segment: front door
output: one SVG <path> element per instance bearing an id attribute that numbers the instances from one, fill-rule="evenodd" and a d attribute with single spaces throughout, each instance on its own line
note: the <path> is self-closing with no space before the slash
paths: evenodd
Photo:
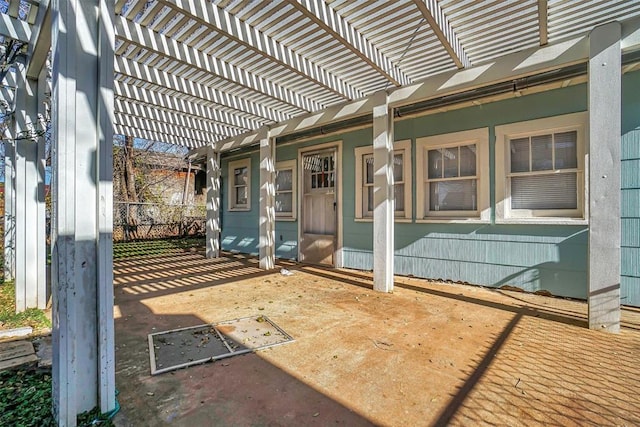
<path id="1" fill-rule="evenodd" d="M 336 249 L 337 222 L 336 195 L 337 172 L 336 163 L 336 148 L 302 154 L 302 188 L 300 260 L 307 263 L 330 265 L 334 265 L 334 256 Z"/>

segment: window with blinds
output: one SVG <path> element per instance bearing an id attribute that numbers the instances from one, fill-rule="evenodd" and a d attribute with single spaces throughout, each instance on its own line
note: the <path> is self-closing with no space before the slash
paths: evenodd
<path id="1" fill-rule="evenodd" d="M 584 172 L 586 157 L 586 131 L 588 127 L 588 113 L 581 112 L 496 126 L 496 188 L 495 193 L 497 222 L 507 222 L 523 220 L 528 223 L 538 221 L 546 223 L 573 221 L 584 221 L 585 203 L 587 199 Z"/>
<path id="2" fill-rule="evenodd" d="M 578 207 L 577 131 L 570 131 L 516 138 L 509 141 L 510 171 L 508 178 L 510 183 L 511 209 L 545 210 L 574 209 Z"/>

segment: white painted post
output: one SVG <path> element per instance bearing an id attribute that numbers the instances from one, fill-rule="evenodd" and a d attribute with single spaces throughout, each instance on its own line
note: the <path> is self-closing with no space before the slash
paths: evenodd
<path id="1" fill-rule="evenodd" d="M 5 132 L 4 151 L 5 161 L 4 172 L 5 176 L 4 189 L 4 281 L 11 281 L 15 279 L 15 170 L 15 143 L 13 142 L 14 128 L 14 118 L 11 118 Z M 6 103 L 6 109 L 5 113 L 8 114 L 15 108 L 15 91 L 3 87 L 2 93 L 3 99 Z M 8 86 L 15 84 L 14 71 L 9 71 L 4 81 Z"/>
<path id="2" fill-rule="evenodd" d="M 220 191 L 220 155 L 212 144 L 207 147 L 207 167 L 206 171 L 207 183 L 207 200 L 206 205 L 207 211 L 206 234 L 206 258 L 216 258 L 220 256 L 220 208 L 221 204 Z"/>
<path id="3" fill-rule="evenodd" d="M 98 168 L 97 173 L 98 180 L 97 217 L 98 232 L 97 263 L 98 343 L 98 391 L 99 405 L 102 413 L 113 411 L 116 406 L 115 362 L 114 298 L 113 283 L 113 156 L 114 90 L 113 85 L 115 32 L 113 22 L 115 3 L 111 0 L 100 0 L 99 4 L 97 30 L 97 53 L 98 83 L 96 93 L 96 108 L 95 119 L 97 123 L 96 136 L 97 148 L 96 152 Z"/>
<path id="4" fill-rule="evenodd" d="M 24 63 L 18 63 L 17 68 L 17 87 L 15 117 L 15 239 L 16 268 L 15 273 L 16 301 L 16 311 L 20 312 L 30 308 L 46 308 L 46 282 L 45 271 L 46 255 L 43 251 L 39 252 L 45 239 L 45 229 L 39 227 L 44 224 L 38 217 L 41 212 L 44 216 L 44 177 L 39 173 L 44 151 L 41 147 L 44 143 L 41 126 L 38 120 L 38 80 L 27 78 Z"/>
<path id="5" fill-rule="evenodd" d="M 275 140 L 269 136 L 269 131 L 266 127 L 261 130 L 260 147 L 260 181 L 259 242 L 259 262 L 260 268 L 267 270 L 275 268 L 275 158 Z"/>
<path id="6" fill-rule="evenodd" d="M 38 261 L 37 265 L 38 271 L 37 273 L 39 280 L 41 277 L 43 282 L 38 284 L 38 299 L 37 306 L 40 308 L 45 308 L 47 304 L 50 290 L 48 283 L 46 271 L 47 255 L 47 247 L 46 240 L 47 236 L 46 221 L 46 198 L 45 187 L 46 181 L 45 177 L 46 171 L 46 151 L 45 147 L 46 135 L 44 135 L 39 139 L 37 157 L 37 171 L 38 175 L 37 192 L 37 228 L 38 232 L 37 245 L 37 253 L 36 258 Z M 46 114 L 45 103 L 49 104 L 46 92 L 49 90 L 47 79 L 48 71 L 46 64 L 42 69 L 38 78 L 38 89 L 37 100 L 38 122 L 38 129 L 44 132 L 46 124 L 44 118 Z"/>
<path id="7" fill-rule="evenodd" d="M 374 290 L 384 292 L 393 292 L 394 264 L 394 191 L 393 168 L 393 115 L 388 103 L 388 95 L 384 90 L 374 94 L 373 121 L 374 178 L 373 246 L 374 265 L 373 270 L 374 280 Z"/>
<path id="8" fill-rule="evenodd" d="M 52 21 L 53 90 L 52 131 L 55 155 L 53 166 L 55 177 L 56 216 L 52 256 L 53 323 L 53 390 L 54 412 L 59 425 L 76 426 L 76 415 L 99 405 L 103 413 L 115 408 L 112 255 L 112 174 L 111 170 L 113 90 L 113 0 L 52 0 Z"/>
<path id="9" fill-rule="evenodd" d="M 15 143 L 11 140 L 4 142 L 5 156 L 5 167 L 4 200 L 5 207 L 4 216 L 4 281 L 11 281 L 15 279 L 16 258 L 15 249 L 15 208 Z M 12 139 L 14 132 L 7 132 Z"/>
<path id="10" fill-rule="evenodd" d="M 588 315 L 590 328 L 612 332 L 620 332 L 620 283 L 621 261 L 620 243 L 621 239 L 620 211 L 621 197 L 620 191 L 621 133 L 621 52 L 620 48 L 621 26 L 617 21 L 594 28 L 589 37 L 590 48 L 588 76 L 589 112 L 589 214 Z"/>

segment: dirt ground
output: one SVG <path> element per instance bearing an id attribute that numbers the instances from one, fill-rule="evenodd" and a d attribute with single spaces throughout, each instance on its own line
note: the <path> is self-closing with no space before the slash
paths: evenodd
<path id="1" fill-rule="evenodd" d="M 640 425 L 640 310 L 623 310 L 624 329 L 619 335 L 587 330 L 585 303 L 514 292 L 396 277 L 394 294 L 373 293 L 370 273 L 347 270 L 334 270 L 288 263 L 278 265 L 294 272 L 289 276 L 260 270 L 255 259 L 233 255 L 207 261 L 200 252 L 185 253 L 115 261 L 117 388 L 122 409 L 113 421 L 120 426 L 330 426 L 522 425 Z M 294 338 L 296 342 L 151 377 L 147 337 L 149 333 L 264 314 Z"/>

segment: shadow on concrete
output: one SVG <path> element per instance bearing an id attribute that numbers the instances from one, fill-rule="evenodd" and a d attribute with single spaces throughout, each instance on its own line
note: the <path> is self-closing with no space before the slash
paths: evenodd
<path id="1" fill-rule="evenodd" d="M 205 324 L 206 320 L 189 313 L 177 315 L 156 314 L 145 305 L 144 300 L 203 288 L 274 273 L 259 270 L 253 258 L 232 255 L 214 260 L 206 260 L 201 253 L 185 253 L 145 259 L 114 261 L 116 308 L 116 381 L 122 410 L 113 421 L 120 426 L 164 425 L 181 426 L 223 426 L 260 425 L 297 426 L 309 424 L 320 425 L 373 426 L 369 420 L 252 353 L 154 376 L 150 374 L 148 334 L 184 327 Z"/>

